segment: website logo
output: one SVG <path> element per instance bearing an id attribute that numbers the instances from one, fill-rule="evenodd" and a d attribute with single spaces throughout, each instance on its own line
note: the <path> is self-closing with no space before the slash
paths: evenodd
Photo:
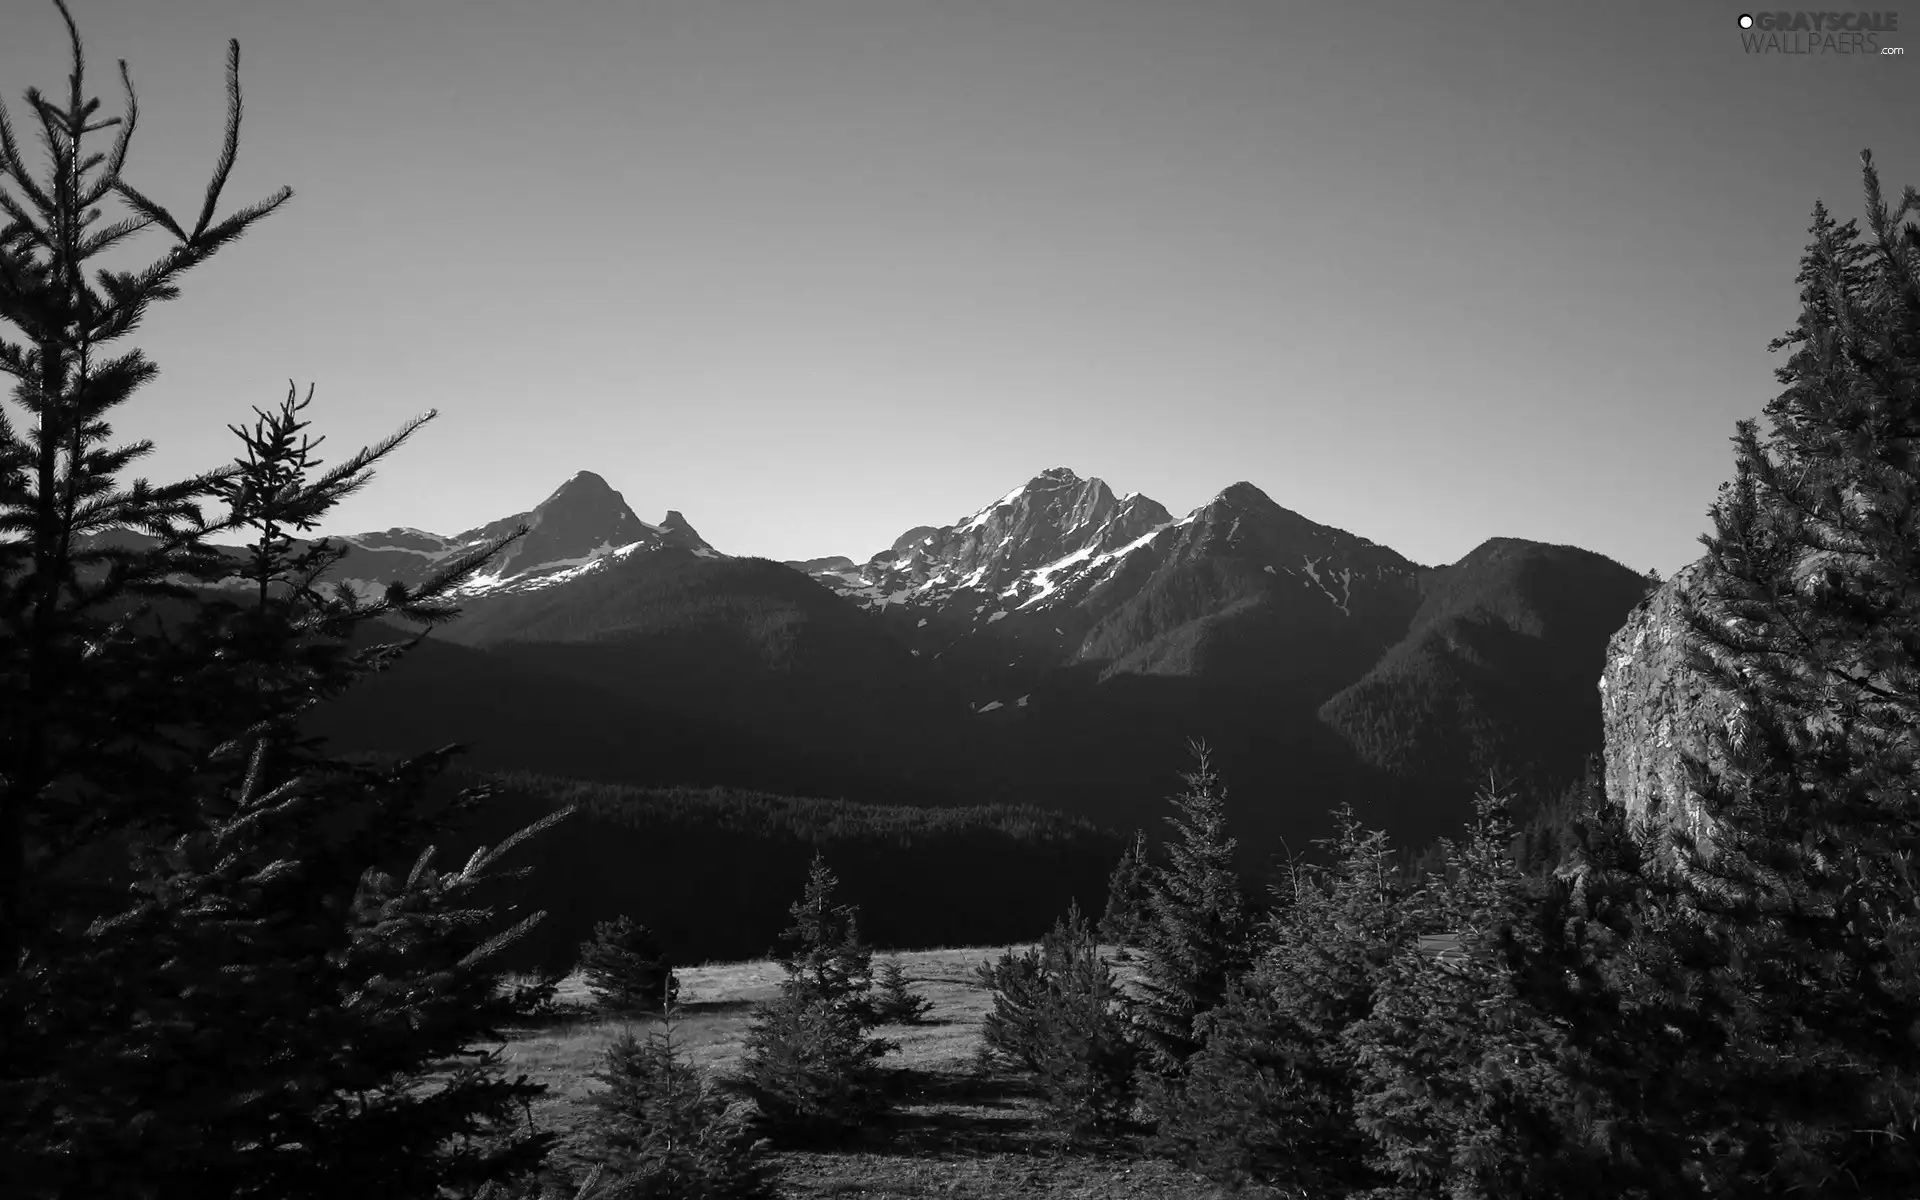
<path id="1" fill-rule="evenodd" d="M 1831 54 L 1891 57 L 1904 55 L 1904 47 L 1887 43 L 1888 36 L 1899 33 L 1898 12 L 1829 12 L 1777 11 L 1739 14 L 1737 21 L 1746 54 L 1800 55 Z"/>

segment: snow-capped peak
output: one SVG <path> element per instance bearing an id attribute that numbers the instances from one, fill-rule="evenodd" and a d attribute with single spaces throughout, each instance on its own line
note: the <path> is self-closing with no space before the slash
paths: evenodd
<path id="1" fill-rule="evenodd" d="M 938 603 L 964 594 L 985 593 L 1012 607 L 1032 607 L 1105 573 L 1173 520 L 1163 507 L 1135 493 L 1122 503 L 1099 478 L 1083 479 L 1068 467 L 1046 469 L 967 518 L 945 528 L 916 527 L 854 572 L 839 569 L 810 572 L 834 590 L 862 598 L 874 607 L 897 603 Z"/>

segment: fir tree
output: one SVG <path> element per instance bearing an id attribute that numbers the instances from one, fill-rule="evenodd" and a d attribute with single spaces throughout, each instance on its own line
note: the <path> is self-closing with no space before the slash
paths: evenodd
<path id="1" fill-rule="evenodd" d="M 924 996 L 910 990 L 903 966 L 898 959 L 891 959 L 883 964 L 877 985 L 874 1003 L 875 1016 L 878 1023 L 911 1025 L 922 1024 L 933 1003 Z"/>
<path id="2" fill-rule="evenodd" d="M 778 959 L 791 984 L 814 998 L 868 1026 L 875 1022 L 872 1004 L 872 951 L 858 935 L 858 907 L 835 903 L 838 881 L 821 853 L 816 852 L 802 898 L 789 909 L 795 923 L 781 934 L 782 949 Z"/>
<path id="3" fill-rule="evenodd" d="M 676 1041 L 677 1009 L 670 998 L 660 1004 L 660 1023 L 642 1042 L 628 1029 L 608 1048 L 604 1069 L 593 1076 L 607 1085 L 607 1091 L 594 1098 L 601 1114 L 596 1131 L 600 1166 L 607 1168 L 604 1200 L 754 1200 L 774 1195 L 772 1166 L 764 1157 L 765 1142 L 753 1134 L 738 1105 L 730 1105 L 680 1049 Z"/>
<path id="4" fill-rule="evenodd" d="M 1554 1165 L 1577 1164 L 1585 1194 L 1655 1197 L 1701 1193 L 1701 1174 L 1691 1165 L 1703 1146 L 1699 1117 L 1721 1101 L 1728 1044 L 1724 1031 L 1692 988 L 1698 977 L 1684 965 L 1720 942 L 1714 931 L 1678 919 L 1677 882 L 1662 866 L 1658 841 L 1648 821 L 1630 821 L 1623 807 L 1589 791 L 1569 823 L 1567 853 L 1532 907 L 1514 978 L 1524 1001 L 1563 1032 L 1562 1071 L 1578 1099 L 1560 1125 L 1566 1146 Z"/>
<path id="5" fill-rule="evenodd" d="M 1150 925 L 1149 908 L 1149 886 L 1151 871 L 1145 831 L 1136 831 L 1110 877 L 1106 908 L 1097 929 L 1103 942 L 1119 947 L 1123 958 L 1127 949 L 1143 945 Z"/>
<path id="6" fill-rule="evenodd" d="M 623 914 L 610 921 L 595 922 L 594 938 L 580 945 L 580 962 L 589 987 L 604 1010 L 617 1013 L 655 1011 L 662 1003 L 677 1000 L 677 981 L 670 962 L 652 932 Z"/>
<path id="7" fill-rule="evenodd" d="M 542 1087 L 501 1076 L 494 1029 L 525 1012 L 524 995 L 499 989 L 492 957 L 536 919 L 496 934 L 472 895 L 525 830 L 453 871 L 436 871 L 422 841 L 487 798 L 476 788 L 436 817 L 423 810 L 424 789 L 457 748 L 383 764 L 333 760 L 299 730 L 301 716 L 405 652 L 401 642 L 350 651 L 345 635 L 379 617 L 434 623 L 455 614 L 445 597 L 505 543 L 482 546 L 415 590 L 395 585 L 373 603 L 317 587 L 344 549 L 294 543 L 427 418 L 322 473 L 294 396 L 238 434 L 245 453 L 231 466 L 167 488 L 119 477 L 149 446 L 112 447 L 105 415 L 155 373 L 139 352 L 106 353 L 181 276 L 277 207 L 288 193 L 214 220 L 239 137 L 238 47 L 229 45 L 226 143 L 197 221 L 183 224 L 120 177 L 136 113 L 103 121 L 86 95 L 80 40 L 69 17 L 73 62 L 66 104 L 27 93 L 53 162 L 48 179 L 34 180 L 8 122 L 0 120 L 0 189 L 0 318 L 26 335 L 0 349 L 29 428 L 0 423 L 0 1046 L 0 1174 L 20 1196 L 429 1196 L 527 1176 L 543 1158 L 550 1136 L 520 1132 L 520 1114 Z M 84 274 L 85 261 L 158 227 L 177 245 L 146 271 Z M 252 539 L 238 567 L 206 539 L 238 530 Z M 134 215 L 102 226 L 97 206 L 117 197 Z M 107 155 L 85 153 L 85 138 L 119 125 Z M 195 588 L 238 574 L 244 591 Z M 227 516 L 208 522 L 199 505 L 215 499 Z M 118 528 L 148 539 L 102 538 Z"/>
<path id="8" fill-rule="evenodd" d="M 1734 476 L 1714 505 L 1701 593 L 1690 615 L 1697 666 L 1738 702 L 1739 717 L 1720 739 L 1727 767 L 1717 775 L 1696 763 L 1700 837 L 1675 829 L 1670 853 L 1679 879 L 1676 926 L 1705 931 L 1674 946 L 1678 969 L 1664 983 L 1712 1018 L 1728 1043 L 1722 1054 L 1690 1064 L 1721 1086 L 1689 1116 L 1712 1149 L 1695 1163 L 1700 1186 L 1728 1196 L 1791 1186 L 1822 1194 L 1897 1194 L 1920 1169 L 1920 909 L 1911 862 L 1920 845 L 1920 735 L 1920 440 L 1920 226 L 1920 196 L 1910 187 L 1896 208 L 1885 203 L 1870 156 L 1863 154 L 1867 233 L 1817 207 L 1799 276 L 1803 310 L 1797 327 L 1770 347 L 1792 351 L 1776 375 L 1785 388 L 1767 407 L 1768 437 L 1750 420 L 1737 427 Z"/>
<path id="9" fill-rule="evenodd" d="M 1021 1067 L 1036 1079 L 1051 1121 L 1072 1140 L 1112 1131 L 1126 1120 L 1133 1104 L 1132 1082 L 1138 1054 L 1128 1035 L 1125 1001 L 1109 966 L 1099 954 L 1096 936 L 1075 904 L 1039 944 L 1016 955 L 1010 948 L 995 965 L 980 964 L 979 979 L 993 996 L 993 1008 L 983 1021 L 983 1046 L 988 1053 Z"/>
<path id="10" fill-rule="evenodd" d="M 1528 880 L 1511 858 L 1516 831 L 1507 813 L 1508 799 L 1489 787 L 1476 798 L 1476 816 L 1463 842 L 1446 844 L 1447 870 L 1432 880 L 1420 917 L 1430 928 L 1458 939 L 1458 953 L 1402 946 L 1376 981 L 1370 1011 L 1340 1035 L 1353 1057 L 1355 1123 L 1373 1142 L 1370 1164 L 1413 1192 L 1483 1200 L 1565 1195 L 1591 1181 L 1588 1149 L 1570 1138 L 1578 1098 L 1566 1075 L 1566 1045 L 1560 1026 L 1533 1004 L 1523 983 L 1533 905 Z"/>
<path id="11" fill-rule="evenodd" d="M 1227 835 L 1224 794 L 1204 743 L 1191 743 L 1197 768 L 1184 776 L 1188 789 L 1172 800 L 1176 812 L 1167 819 L 1177 835 L 1167 846 L 1168 866 L 1152 875 L 1148 886 L 1149 924 L 1140 960 L 1140 989 L 1144 996 L 1135 1013 L 1138 1028 L 1159 1070 L 1179 1065 L 1198 1047 L 1193 1020 L 1225 1000 L 1229 983 L 1247 966 L 1250 954 L 1250 921 L 1233 859 L 1236 842 Z"/>
<path id="12" fill-rule="evenodd" d="M 207 523 L 200 508 L 226 470 L 159 487 L 119 477 L 153 448 L 147 441 L 114 447 L 106 418 L 156 372 L 138 348 L 110 355 L 109 346 L 133 330 L 153 304 L 177 297 L 179 276 L 236 239 L 291 196 L 288 188 L 215 223 L 212 218 L 238 148 L 238 45 L 229 46 L 229 132 L 199 220 L 186 229 L 122 178 L 137 113 L 128 76 L 125 114 L 98 118 L 99 101 L 88 97 L 79 33 L 65 7 L 55 0 L 70 32 L 73 66 L 65 104 L 30 88 L 26 102 L 52 153 L 48 177 L 34 177 L 4 105 L 0 105 L 0 182 L 0 273 L 0 318 L 25 340 L 0 340 L 0 369 L 15 380 L 12 395 L 28 421 L 22 430 L 0 410 L 0 659 L 7 699 L 0 765 L 0 970 L 13 970 L 23 953 L 34 954 L 77 888 L 73 860 L 110 861 L 118 848 L 103 833 L 132 823 L 136 801 L 84 780 L 77 768 L 106 766 L 136 774 L 155 766 L 114 736 L 115 726 L 153 727 L 169 707 L 174 680 L 114 652 L 125 638 L 124 620 L 137 603 L 189 597 L 185 583 L 213 582 L 231 567 L 204 539 L 237 528 L 234 522 Z M 96 288 L 86 279 L 91 260 L 157 225 L 176 241 L 166 255 L 139 272 L 104 271 Z M 115 529 L 140 530 L 157 540 L 150 548 L 101 540 Z M 100 205 L 117 197 L 134 211 L 105 224 Z M 88 137 L 117 127 L 115 139 L 103 162 Z M 142 815 L 179 823 L 183 801 L 170 812 Z"/>
<path id="13" fill-rule="evenodd" d="M 834 903 L 837 881 L 821 855 L 816 854 L 803 897 L 790 908 L 796 923 L 783 934 L 784 949 L 779 959 L 785 975 L 777 998 L 756 1007 L 736 1085 L 756 1102 L 766 1124 L 780 1131 L 806 1136 L 847 1135 L 887 1105 L 875 1061 L 898 1047 L 868 1034 L 877 1020 L 871 996 L 871 951 L 858 940 L 856 907 Z"/>
<path id="14" fill-rule="evenodd" d="M 1211 1178 L 1236 1186 L 1256 1184 L 1304 1195 L 1339 1195 L 1353 1189 L 1386 1185 L 1390 1178 L 1365 1163 L 1372 1144 L 1354 1122 L 1355 1056 L 1344 1035 L 1371 1012 L 1377 990 L 1394 955 L 1412 942 L 1418 916 L 1385 833 L 1364 830 L 1350 808 L 1335 811 L 1335 836 L 1315 843 L 1331 860 L 1322 866 L 1290 859 L 1275 886 L 1261 941 L 1265 947 L 1249 975 L 1232 989 L 1226 1002 L 1196 1023 L 1203 1044 L 1178 1080 L 1150 1085 L 1168 1093 L 1153 1105 L 1159 1115 L 1156 1143 Z"/>

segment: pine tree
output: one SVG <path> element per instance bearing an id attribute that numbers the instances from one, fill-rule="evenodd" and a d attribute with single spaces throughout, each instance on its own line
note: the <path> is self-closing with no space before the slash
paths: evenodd
<path id="1" fill-rule="evenodd" d="M 1694 1163 L 1701 1186 L 1728 1196 L 1791 1186 L 1822 1194 L 1897 1194 L 1920 1172 L 1920 913 L 1911 861 L 1920 844 L 1920 668 L 1920 405 L 1920 226 L 1920 197 L 1909 187 L 1896 209 L 1885 203 L 1870 156 L 1863 154 L 1867 233 L 1817 207 L 1799 276 L 1803 310 L 1796 328 L 1770 346 L 1792 352 L 1776 375 L 1785 388 L 1767 407 L 1768 437 L 1750 420 L 1737 427 L 1735 474 L 1714 505 L 1701 593 L 1690 614 L 1696 665 L 1739 703 L 1739 717 L 1720 739 L 1726 768 L 1694 767 L 1702 836 L 1671 834 L 1679 928 L 1707 931 L 1672 948 L 1679 965 L 1666 984 L 1711 1018 L 1728 1043 L 1720 1055 L 1690 1064 L 1722 1085 L 1688 1115 L 1713 1150 Z"/>
<path id="2" fill-rule="evenodd" d="M 1334 812 L 1335 835 L 1315 843 L 1329 860 L 1324 866 L 1290 859 L 1277 882 L 1261 939 L 1264 948 L 1249 975 L 1232 989 L 1226 1002 L 1195 1024 L 1203 1044 L 1176 1082 L 1154 1085 L 1171 1093 L 1153 1104 L 1159 1115 L 1156 1144 L 1209 1177 L 1236 1186 L 1257 1184 L 1305 1195 L 1332 1195 L 1388 1184 L 1390 1178 L 1365 1163 L 1372 1144 L 1354 1122 L 1355 1056 L 1344 1035 L 1369 1014 L 1390 960 L 1413 940 L 1419 916 L 1385 833 L 1364 830 L 1350 807 Z"/>
<path id="3" fill-rule="evenodd" d="M 399 617 L 430 625 L 457 613 L 445 598 L 505 543 L 482 546 L 415 590 L 395 585 L 375 603 L 316 587 L 346 552 L 328 542 L 294 543 L 429 416 L 321 474 L 294 396 L 238 434 L 246 452 L 229 467 L 165 489 L 118 478 L 149 446 L 112 447 L 104 415 L 154 374 L 138 351 L 106 355 L 155 301 L 174 298 L 179 275 L 240 235 L 287 197 L 286 191 L 216 223 L 213 216 L 238 145 L 238 47 L 229 45 L 227 141 L 199 217 L 190 230 L 120 178 L 134 119 L 132 95 L 109 154 L 85 154 L 83 140 L 117 122 L 96 120 L 76 29 L 63 6 L 74 50 L 67 103 L 27 94 L 54 163 L 47 181 L 34 180 L 8 123 L 0 118 L 0 174 L 24 199 L 0 189 L 0 318 L 25 333 L 25 343 L 0 342 L 0 362 L 32 424 L 24 435 L 0 421 L 0 1046 L 0 1175 L 19 1196 L 425 1197 L 529 1175 L 552 1136 L 519 1131 L 524 1106 L 544 1088 L 501 1075 L 494 1029 L 525 1014 L 525 994 L 499 989 L 492 957 L 539 916 L 497 934 L 472 897 L 500 856 L 563 812 L 442 873 L 420 842 L 487 799 L 473 788 L 437 816 L 424 809 L 424 790 L 458 747 L 391 763 L 335 760 L 299 731 L 301 716 L 405 652 L 402 642 L 351 651 L 345 637 L 370 620 Z M 155 227 L 178 244 L 149 270 L 84 275 L 85 261 Z M 235 530 L 253 539 L 238 567 L 206 539 Z M 101 227 L 96 206 L 115 196 L 134 216 Z M 244 590 L 197 588 L 238 574 Z M 228 513 L 208 522 L 199 505 L 213 499 Z"/>
<path id="4" fill-rule="evenodd" d="M 435 871 L 430 846 L 401 881 L 385 868 L 445 821 L 472 811 L 489 793 L 471 789 L 440 817 L 425 816 L 424 789 L 456 749 L 373 766 L 331 759 L 296 728 L 303 710 L 393 657 L 393 645 L 352 652 L 327 632 L 368 612 L 439 614 L 430 599 L 416 607 L 403 588 L 377 607 L 312 592 L 310 574 L 335 556 L 325 545 L 290 553 L 277 531 L 327 507 L 292 396 L 277 413 L 261 413 L 237 478 L 222 486 L 230 505 L 257 529 L 244 598 L 210 597 L 168 641 L 184 692 L 174 720 L 215 743 L 181 777 L 145 781 L 161 812 L 177 786 L 197 800 L 196 820 L 171 830 L 136 829 L 130 839 L 132 900 L 66 939 L 67 958 L 29 963 L 7 983 L 37 1036 L 38 1056 L 18 1062 L 30 1097 L 25 1137 L 8 1136 L 8 1148 L 43 1170 L 31 1185 L 45 1194 L 208 1194 L 302 1198 L 366 1189 L 400 1197 L 524 1176 L 538 1167 L 552 1135 L 514 1133 L 524 1104 L 545 1088 L 500 1076 L 497 1027 L 531 1011 L 527 994 L 500 990 L 490 959 L 541 917 L 488 937 L 489 910 L 471 901 L 501 854 L 566 814 L 554 814 L 452 872 Z M 348 461 L 360 475 L 377 453 Z"/>
<path id="5" fill-rule="evenodd" d="M 1197 761 L 1196 769 L 1185 775 L 1186 791 L 1171 800 L 1176 812 L 1167 819 L 1177 835 L 1167 846 L 1168 865 L 1152 875 L 1148 886 L 1149 926 L 1140 958 L 1140 989 L 1143 995 L 1135 1014 L 1139 1030 L 1158 1070 L 1176 1067 L 1198 1048 L 1193 1021 L 1225 1000 L 1229 985 L 1249 964 L 1251 925 L 1233 858 L 1236 842 L 1227 835 L 1224 794 L 1204 743 L 1190 745 Z"/>
<path id="6" fill-rule="evenodd" d="M 873 1024 L 872 991 L 872 951 L 859 937 L 857 907 L 834 902 L 839 884 L 822 854 L 816 851 L 801 900 L 789 908 L 795 923 L 781 934 L 782 951 L 778 959 L 790 982 L 810 996 L 866 1025 Z"/>
<path id="7" fill-rule="evenodd" d="M 911 1025 L 922 1024 L 933 1003 L 924 996 L 910 990 L 903 966 L 898 959 L 889 959 L 882 967 L 875 991 L 874 1009 L 877 1023 Z"/>
<path id="8" fill-rule="evenodd" d="M 1129 948 L 1143 946 L 1149 927 L 1149 885 L 1151 870 L 1145 831 L 1136 831 L 1110 877 L 1107 904 L 1097 930 L 1102 940 L 1119 948 L 1123 958 Z"/>
<path id="9" fill-rule="evenodd" d="M 613 920 L 596 922 L 593 939 L 580 945 L 580 962 L 589 987 L 603 1009 L 617 1014 L 657 1010 L 664 999 L 669 1003 L 677 998 L 677 981 L 671 964 L 652 932 L 623 914 Z"/>
<path id="10" fill-rule="evenodd" d="M 1127 1120 L 1133 1101 L 1133 1077 L 1139 1053 L 1127 1034 L 1126 1001 L 1109 966 L 1098 952 L 1098 940 L 1075 903 L 1039 945 L 1017 954 L 1010 948 L 995 965 L 981 964 L 978 978 L 993 996 L 993 1007 L 983 1022 L 984 1050 L 1025 1070 L 1036 1079 L 1051 1122 L 1073 1140 L 1110 1132 Z"/>
<path id="11" fill-rule="evenodd" d="M 104 831 L 125 828 L 135 818 L 134 800 L 83 780 L 78 769 L 107 767 L 137 775 L 159 767 L 114 735 L 115 727 L 152 728 L 171 707 L 175 687 L 165 673 L 114 655 L 134 606 L 188 596 L 184 583 L 212 583 L 231 569 L 204 539 L 237 528 L 234 522 L 207 524 L 199 508 L 230 469 L 155 488 L 142 479 L 122 487 L 120 475 L 153 448 L 147 441 L 113 447 L 106 417 L 156 373 L 137 348 L 111 357 L 109 345 L 134 330 L 153 304 L 177 297 L 179 276 L 246 232 L 291 196 L 287 188 L 216 223 L 212 219 L 238 147 L 238 45 L 229 46 L 229 132 L 199 220 L 188 230 L 121 178 L 137 116 L 130 82 L 125 116 L 100 120 L 97 99 L 88 98 L 79 33 L 64 5 L 56 0 L 71 37 L 73 69 L 64 105 L 30 88 L 26 102 L 52 152 L 48 177 L 35 179 L 4 105 L 0 105 L 0 182 L 0 261 L 0 320 L 20 331 L 24 341 L 0 340 L 0 369 L 14 379 L 13 398 L 29 422 L 23 431 L 0 411 L 0 662 L 6 694 L 0 764 L 0 970 L 12 970 L 80 891 L 74 860 L 112 862 L 120 848 Z M 157 224 L 176 240 L 168 254 L 139 272 L 104 271 L 96 288 L 86 280 L 91 261 Z M 156 540 L 150 547 L 102 541 L 115 529 L 140 530 Z M 104 225 L 99 205 L 117 197 L 134 212 Z M 89 147 L 88 136 L 119 128 L 104 161 Z M 141 817 L 179 822 L 181 810 Z"/>
<path id="12" fill-rule="evenodd" d="M 1575 1109 L 1560 1122 L 1565 1145 L 1553 1166 L 1579 1171 L 1585 1194 L 1654 1197 L 1701 1194 L 1701 1175 L 1692 1165 L 1703 1147 L 1701 1115 L 1724 1099 L 1728 1042 L 1710 1007 L 1700 1005 L 1690 964 L 1720 942 L 1715 932 L 1681 919 L 1677 881 L 1664 868 L 1655 828 L 1647 819 L 1631 820 L 1623 808 L 1597 790 L 1587 792 L 1569 824 L 1567 853 L 1532 907 L 1513 980 L 1527 1003 L 1562 1031 L 1562 1073 L 1577 1096 Z"/>
<path id="13" fill-rule="evenodd" d="M 607 1200 L 751 1200 L 773 1196 L 773 1168 L 764 1156 L 765 1142 L 753 1134 L 738 1105 L 730 1105 L 680 1049 L 676 1041 L 677 1010 L 671 998 L 660 1004 L 660 1023 L 642 1042 L 628 1029 L 608 1048 L 604 1069 L 593 1076 L 609 1089 L 594 1099 L 601 1113 L 597 1131 L 599 1165 L 608 1169 L 601 1195 Z M 664 996 L 678 989 L 661 989 Z"/>
<path id="14" fill-rule="evenodd" d="M 821 855 L 816 854 L 803 897 L 790 908 L 796 923 L 783 934 L 784 950 L 779 960 L 785 974 L 776 999 L 756 1007 L 736 1085 L 757 1104 L 765 1124 L 784 1133 L 828 1138 L 850 1133 L 888 1104 L 875 1062 L 898 1046 L 868 1035 L 876 1020 L 871 994 L 871 950 L 859 941 L 856 907 L 834 903 L 837 881 Z"/>
<path id="15" fill-rule="evenodd" d="M 1572 1138 L 1579 1098 L 1566 1072 L 1567 1046 L 1560 1026 L 1533 1003 L 1523 983 L 1534 903 L 1529 880 L 1512 859 L 1516 828 L 1507 814 L 1509 799 L 1489 786 L 1476 799 L 1475 818 L 1464 841 L 1446 843 L 1447 870 L 1433 879 L 1420 916 L 1434 930 L 1458 938 L 1458 952 L 1437 954 L 1414 945 L 1400 948 L 1375 983 L 1370 1012 L 1340 1035 L 1354 1057 L 1354 1122 L 1373 1142 L 1370 1164 L 1416 1194 L 1437 1194 L 1469 1200 L 1508 1200 L 1565 1194 L 1591 1182 L 1592 1151 Z"/>

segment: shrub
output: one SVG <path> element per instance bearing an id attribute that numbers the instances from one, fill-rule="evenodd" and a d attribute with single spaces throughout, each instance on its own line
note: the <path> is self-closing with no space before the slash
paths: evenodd
<path id="1" fill-rule="evenodd" d="M 895 1048 L 892 1043 L 867 1036 L 865 1025 L 854 1015 L 837 1010 L 800 990 L 784 987 L 780 996 L 758 1008 L 748 1038 L 738 1086 L 758 1105 L 765 1127 L 803 1137 L 832 1137 L 849 1133 L 888 1105 L 874 1061 Z"/>
<path id="2" fill-rule="evenodd" d="M 608 1011 L 626 1013 L 654 1011 L 677 998 L 677 984 L 671 964 L 652 932 L 623 914 L 611 921 L 596 922 L 593 940 L 580 944 L 580 960 L 589 986 L 599 1004 Z"/>
<path id="3" fill-rule="evenodd" d="M 896 958 L 882 965 L 872 1009 L 877 1023 L 910 1025 L 922 1023 L 933 1005 L 926 997 L 909 990 L 902 964 Z"/>
<path id="4" fill-rule="evenodd" d="M 739 1105 L 729 1103 L 675 1045 L 676 1011 L 670 1001 L 662 1004 L 660 1026 L 641 1041 L 628 1029 L 608 1047 L 605 1068 L 593 1076 L 609 1086 L 595 1101 L 601 1113 L 597 1134 L 601 1164 L 612 1181 L 600 1194 L 607 1200 L 754 1200 L 772 1196 L 773 1171 L 764 1156 L 765 1142 L 753 1134 Z"/>
<path id="5" fill-rule="evenodd" d="M 1039 945 L 1016 955 L 1010 948 L 996 964 L 981 963 L 980 979 L 993 992 L 994 1006 L 983 1023 L 985 1050 L 1033 1074 L 1051 1120 L 1072 1139 L 1110 1131 L 1125 1121 L 1131 1110 L 1137 1050 L 1129 1039 L 1124 1000 L 1109 965 L 1099 954 L 1096 937 L 1075 904 Z"/>

